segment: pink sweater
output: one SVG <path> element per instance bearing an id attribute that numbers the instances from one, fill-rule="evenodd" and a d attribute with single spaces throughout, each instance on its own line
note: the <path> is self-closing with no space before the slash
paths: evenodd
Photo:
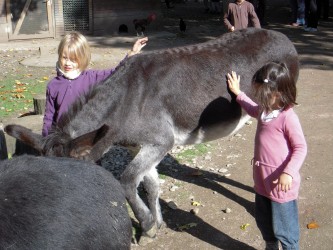
<path id="1" fill-rule="evenodd" d="M 307 152 L 307 147 L 303 132 L 297 115 L 292 108 L 282 111 L 277 117 L 268 122 L 261 121 L 259 111 L 259 106 L 254 102 L 244 93 L 240 93 L 237 97 L 237 101 L 248 114 L 258 120 L 255 138 L 255 143 L 253 165 L 253 170 L 254 188 L 257 193 L 277 202 L 282 203 L 297 199 L 301 180 L 299 171 L 305 159 Z M 291 191 L 285 192 L 282 191 L 278 192 L 277 187 L 273 182 L 278 179 L 282 172 L 289 174 L 293 178 Z"/>

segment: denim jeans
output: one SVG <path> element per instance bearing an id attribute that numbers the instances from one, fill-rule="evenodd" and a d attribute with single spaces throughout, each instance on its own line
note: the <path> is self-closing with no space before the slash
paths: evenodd
<path id="1" fill-rule="evenodd" d="M 255 199 L 255 217 L 257 225 L 262 234 L 263 238 L 266 242 L 271 242 L 278 241 L 281 243 L 283 250 L 299 250 L 299 230 L 298 213 L 298 209 L 297 200 L 292 201 L 284 203 L 279 203 L 272 201 L 266 197 L 256 194 Z"/>

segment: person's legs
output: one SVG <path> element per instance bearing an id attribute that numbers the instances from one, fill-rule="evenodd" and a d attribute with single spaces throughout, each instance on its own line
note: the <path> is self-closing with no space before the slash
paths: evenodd
<path id="1" fill-rule="evenodd" d="M 324 20 L 328 20 L 329 16 L 329 0 L 323 0 L 323 18 Z"/>
<path id="2" fill-rule="evenodd" d="M 317 7 L 316 0 L 305 0 L 305 4 L 306 20 L 307 28 L 304 30 L 309 31 L 316 31 L 317 29 L 318 24 Z"/>
<path id="3" fill-rule="evenodd" d="M 289 0 L 290 4 L 291 12 L 291 21 L 292 25 L 294 23 L 296 23 L 297 19 L 297 11 L 298 7 L 297 4 L 297 0 Z"/>
<path id="4" fill-rule="evenodd" d="M 275 237 L 279 240 L 284 250 L 299 250 L 299 229 L 298 212 L 297 199 L 289 202 L 283 203 L 279 203 L 272 201 L 271 205 L 272 207 L 273 228 Z"/>
<path id="5" fill-rule="evenodd" d="M 273 229 L 272 214 L 271 200 L 265 197 L 258 194 L 256 194 L 255 197 L 255 217 L 256 223 L 262 235 L 264 240 L 266 243 L 266 250 L 278 250 L 278 239 L 275 237 Z"/>
<path id="6" fill-rule="evenodd" d="M 305 4 L 304 0 L 299 0 L 297 1 L 298 3 L 297 20 L 297 24 L 301 25 L 305 25 Z"/>
<path id="7" fill-rule="evenodd" d="M 317 5 L 317 15 L 318 19 L 320 19 L 323 13 L 323 19 L 326 20 L 327 20 L 329 15 L 328 16 L 329 12 L 329 0 L 318 0 L 316 1 Z"/>

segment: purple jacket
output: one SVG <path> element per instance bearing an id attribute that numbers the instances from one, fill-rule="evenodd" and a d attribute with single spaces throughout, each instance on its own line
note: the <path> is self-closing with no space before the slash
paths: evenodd
<path id="1" fill-rule="evenodd" d="M 56 125 L 60 118 L 62 114 L 66 112 L 71 104 L 80 96 L 88 91 L 92 85 L 96 84 L 104 80 L 108 77 L 114 73 L 127 57 L 125 57 L 115 68 L 104 70 L 86 70 L 81 73 L 76 79 L 70 80 L 66 78 L 58 71 L 57 76 L 48 83 L 46 93 L 46 102 L 45 113 L 43 121 L 42 135 L 46 137 L 49 133 L 51 128 Z"/>

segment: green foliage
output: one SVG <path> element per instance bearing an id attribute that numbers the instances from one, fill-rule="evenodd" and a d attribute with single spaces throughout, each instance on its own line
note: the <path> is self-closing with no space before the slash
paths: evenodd
<path id="1" fill-rule="evenodd" d="M 197 144 L 177 154 L 176 154 L 175 158 L 180 162 L 189 162 L 196 157 L 204 155 L 209 151 L 209 147 L 211 147 L 207 144 L 201 143 L 203 144 Z"/>

